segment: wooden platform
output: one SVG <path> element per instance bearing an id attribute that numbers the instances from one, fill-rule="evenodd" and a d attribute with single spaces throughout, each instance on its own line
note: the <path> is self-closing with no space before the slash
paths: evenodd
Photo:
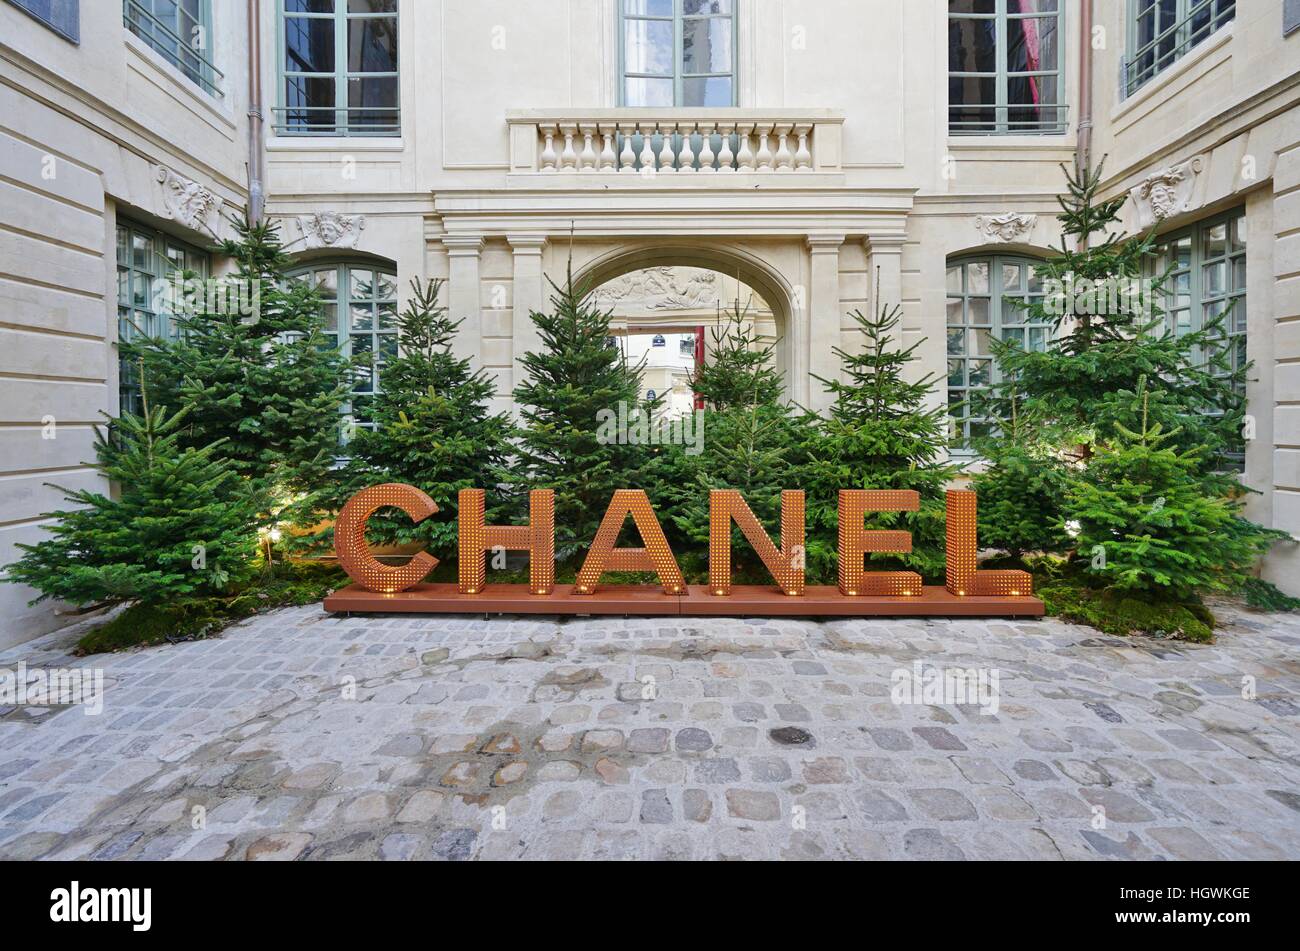
<path id="1" fill-rule="evenodd" d="M 572 585 L 557 585 L 552 595 L 534 595 L 527 585 L 490 584 L 478 595 L 460 595 L 455 584 L 422 584 L 403 592 L 392 594 L 374 593 L 353 584 L 324 599 L 324 609 L 330 613 L 497 614 L 679 616 L 928 617 L 1038 617 L 1044 615 L 1043 601 L 1033 597 L 957 597 L 940 586 L 926 586 L 918 597 L 845 597 L 834 586 L 809 586 L 802 597 L 788 597 L 775 587 L 735 585 L 729 597 L 714 596 L 706 586 L 690 586 L 682 596 L 665 595 L 657 585 L 601 586 L 594 595 L 574 595 Z"/>

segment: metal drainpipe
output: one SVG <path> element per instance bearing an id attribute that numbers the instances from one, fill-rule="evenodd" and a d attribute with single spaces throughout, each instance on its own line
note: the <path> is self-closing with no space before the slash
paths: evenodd
<path id="1" fill-rule="evenodd" d="M 1078 163 L 1083 170 L 1090 170 L 1093 124 L 1093 86 L 1094 64 L 1092 41 L 1093 23 L 1093 0 L 1081 0 L 1080 41 L 1080 88 L 1079 93 L 1080 113 L 1078 127 Z"/>
<path id="2" fill-rule="evenodd" d="M 262 221 L 265 206 L 263 146 L 263 130 L 262 93 L 260 71 L 260 0 L 247 0 L 247 12 L 249 39 L 249 86 L 249 147 L 248 164 L 249 186 L 249 221 L 255 225 Z"/>

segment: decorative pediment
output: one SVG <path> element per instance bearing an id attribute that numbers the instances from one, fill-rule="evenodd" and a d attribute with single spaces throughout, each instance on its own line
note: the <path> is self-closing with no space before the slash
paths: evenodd
<path id="1" fill-rule="evenodd" d="M 331 211 L 327 211 L 297 217 L 297 222 L 301 232 L 305 249 L 310 250 L 326 248 L 337 249 L 355 249 L 365 226 L 365 218 L 361 215 L 347 215 Z"/>
<path id="2" fill-rule="evenodd" d="M 1165 220 L 1190 210 L 1196 178 L 1203 169 L 1203 158 L 1197 157 L 1147 176 L 1141 183 L 1129 192 L 1136 206 L 1139 228 L 1149 228 Z"/>
<path id="3" fill-rule="evenodd" d="M 982 215 L 977 217 L 975 221 L 976 228 L 988 241 L 1008 243 L 1024 239 L 1028 236 L 1036 224 L 1038 215 L 1009 212 L 999 215 Z"/>
<path id="4" fill-rule="evenodd" d="M 159 165 L 156 174 L 157 180 L 162 186 L 163 204 L 169 217 L 187 227 L 215 234 L 215 220 L 222 205 L 220 197 L 210 189 L 178 174 L 166 167 Z"/>

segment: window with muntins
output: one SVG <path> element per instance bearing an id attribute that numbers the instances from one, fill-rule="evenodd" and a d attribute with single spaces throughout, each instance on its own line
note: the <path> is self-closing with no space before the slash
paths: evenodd
<path id="1" fill-rule="evenodd" d="M 72 43 L 79 43 L 79 0 L 8 0 L 11 4 L 21 9 Z"/>
<path id="2" fill-rule="evenodd" d="M 211 270 L 211 259 L 209 254 L 174 238 L 141 225 L 123 221 L 117 224 L 118 337 L 122 342 L 147 338 L 174 339 L 177 332 L 173 308 L 181 296 L 174 291 L 177 277 L 207 280 Z M 121 357 L 119 369 L 119 388 L 120 406 L 123 411 L 140 412 L 140 388 L 136 367 Z"/>
<path id="3" fill-rule="evenodd" d="M 736 105 L 736 37 L 735 0 L 617 0 L 620 10 L 621 105 L 632 107 L 730 107 Z"/>
<path id="4" fill-rule="evenodd" d="M 1063 77 L 1060 48 L 1061 24 L 1060 0 L 949 0 L 949 131 L 954 134 L 1058 134 L 1066 131 L 1067 108 L 1063 104 Z"/>
<path id="5" fill-rule="evenodd" d="M 346 263 L 313 266 L 294 271 L 290 277 L 313 285 L 321 297 L 325 331 L 331 347 L 340 347 L 343 353 L 355 361 L 349 399 L 344 408 L 344 412 L 354 427 L 372 429 L 375 425 L 370 410 L 371 399 L 379 390 L 383 366 L 398 354 L 398 300 L 396 275 L 393 270 L 378 266 Z"/>
<path id="6" fill-rule="evenodd" d="M 352 136 L 395 136 L 400 134 L 398 0 L 277 0 L 280 11 L 279 63 L 281 104 L 275 108 L 275 131 L 282 135 Z"/>
<path id="7" fill-rule="evenodd" d="M 1247 223 L 1244 210 L 1239 209 L 1161 238 L 1157 246 L 1152 268 L 1154 275 L 1167 275 L 1165 307 L 1168 330 L 1178 336 L 1202 330 L 1222 314 L 1227 314 L 1220 333 L 1210 342 L 1217 352 L 1227 354 L 1229 366 L 1223 373 L 1236 372 L 1247 365 Z M 1244 450 L 1239 448 L 1229 455 L 1239 461 L 1244 455 Z M 1206 361 L 1212 354 L 1202 353 L 1197 356 Z"/>
<path id="8" fill-rule="evenodd" d="M 163 57 L 194 83 L 213 95 L 221 95 L 220 83 L 223 77 L 213 64 L 211 41 L 211 0 L 123 0 L 123 14 L 125 27 Z"/>
<path id="9" fill-rule="evenodd" d="M 1028 304 L 1042 299 L 1043 289 L 1032 259 L 1010 256 L 994 256 L 951 261 L 947 271 L 947 353 L 950 438 L 955 452 L 970 451 L 971 440 L 991 435 L 996 424 L 987 418 L 973 415 L 970 400 L 1001 380 L 993 355 L 992 340 L 1012 342 L 1029 351 L 1045 352 L 1053 332 L 1050 323 L 1029 321 L 1029 313 L 1009 301 L 1015 299 Z"/>
<path id="10" fill-rule="evenodd" d="M 1131 95 L 1149 81 L 1174 64 L 1192 48 L 1235 18 L 1236 0 L 1129 0 L 1129 55 L 1125 62 L 1124 90 L 1126 95 Z"/>

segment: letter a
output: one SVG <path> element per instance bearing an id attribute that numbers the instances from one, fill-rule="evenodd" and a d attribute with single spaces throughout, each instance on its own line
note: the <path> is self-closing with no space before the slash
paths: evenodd
<path id="1" fill-rule="evenodd" d="M 666 594 L 677 595 L 683 592 L 684 579 L 644 490 L 621 489 L 616 491 L 604 516 L 590 550 L 577 576 L 574 593 L 581 595 L 594 594 L 600 579 L 606 571 L 654 571 L 658 576 Z M 637 549 L 618 549 L 615 545 L 628 514 L 632 516 L 646 547 Z"/>

